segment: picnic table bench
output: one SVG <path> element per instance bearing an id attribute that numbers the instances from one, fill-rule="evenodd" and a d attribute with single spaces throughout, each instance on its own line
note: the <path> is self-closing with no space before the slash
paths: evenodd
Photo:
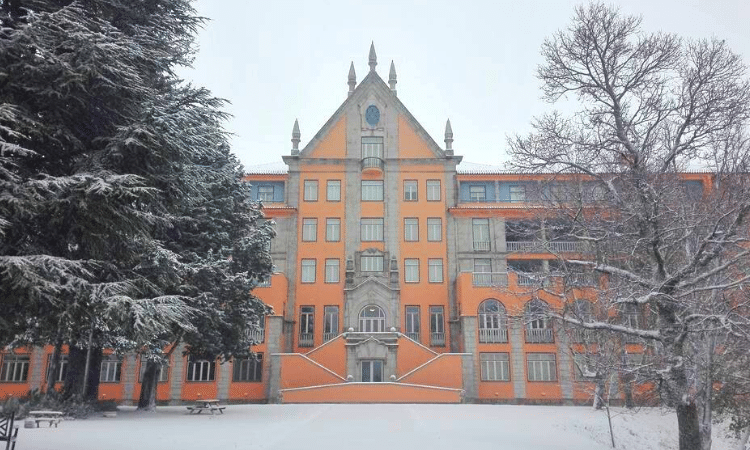
<path id="1" fill-rule="evenodd" d="M 18 434 L 18 425 L 14 424 L 15 418 L 15 413 L 10 413 L 9 417 L 0 417 L 0 442 L 5 442 L 5 450 L 14 450 Z"/>
<path id="2" fill-rule="evenodd" d="M 63 413 L 59 411 L 40 410 L 36 411 L 29 411 L 29 419 L 35 421 L 38 429 L 40 422 L 47 422 L 50 428 L 54 424 L 57 428 L 59 423 L 63 420 Z"/>
<path id="3" fill-rule="evenodd" d="M 186 406 L 190 414 L 194 413 L 199 414 L 205 411 L 209 411 L 213 415 L 217 411 L 222 414 L 224 409 L 227 407 L 223 406 L 220 406 L 218 399 L 205 399 L 203 400 L 197 400 L 195 406 Z"/>

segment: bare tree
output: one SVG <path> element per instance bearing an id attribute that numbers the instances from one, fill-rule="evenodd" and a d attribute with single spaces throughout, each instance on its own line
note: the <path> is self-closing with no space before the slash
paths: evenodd
<path id="1" fill-rule="evenodd" d="M 593 287 L 599 306 L 614 311 L 627 309 L 642 320 L 585 321 L 558 313 L 565 322 L 587 329 L 606 330 L 648 346 L 654 352 L 647 367 L 662 401 L 676 409 L 680 450 L 711 448 L 711 402 L 718 352 L 724 344 L 749 333 L 748 315 L 742 313 L 746 298 L 740 291 L 750 282 L 747 220 L 750 207 L 749 149 L 743 134 L 750 112 L 750 87 L 742 60 L 718 40 L 688 41 L 669 34 L 647 34 L 640 29 L 640 18 L 622 15 L 618 10 L 598 4 L 577 8 L 570 27 L 547 39 L 541 48 L 545 61 L 538 72 L 546 99 L 554 103 L 564 97 L 577 100 L 578 110 L 567 118 L 557 111 L 534 120 L 534 133 L 510 140 L 514 168 L 547 173 L 549 181 L 539 197 L 549 206 L 545 214 L 566 220 L 568 237 L 587 244 L 589 252 L 560 253 L 562 271 L 602 276 L 602 281 Z"/>

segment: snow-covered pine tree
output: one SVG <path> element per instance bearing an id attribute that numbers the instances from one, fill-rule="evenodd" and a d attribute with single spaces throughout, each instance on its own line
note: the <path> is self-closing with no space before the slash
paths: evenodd
<path id="1" fill-rule="evenodd" d="M 175 76 L 174 69 L 191 61 L 194 34 L 202 21 L 187 1 L 87 0 L 58 2 L 5 0 L 0 1 L 0 154 L 0 291 L 4 306 L 0 344 L 70 344 L 72 354 L 89 345 L 157 354 L 171 342 L 195 330 L 195 321 L 212 317 L 219 329 L 232 330 L 223 341 L 201 348 L 215 355 L 231 355 L 247 347 L 247 340 L 235 339 L 256 321 L 263 305 L 248 292 L 271 269 L 270 259 L 258 242 L 271 238 L 257 205 L 248 203 L 240 178 L 242 170 L 227 149 L 220 108 L 223 102 L 202 89 L 185 85 Z M 71 367 L 67 390 L 79 393 L 82 371 Z M 217 298 L 227 290 L 235 295 L 225 303 Z M 89 381 L 98 379 L 98 367 L 91 367 Z M 182 239 L 193 231 L 202 235 L 198 239 Z M 217 314 L 226 305 L 232 305 L 231 314 Z M 200 274 L 208 272 L 215 274 L 204 281 Z"/>

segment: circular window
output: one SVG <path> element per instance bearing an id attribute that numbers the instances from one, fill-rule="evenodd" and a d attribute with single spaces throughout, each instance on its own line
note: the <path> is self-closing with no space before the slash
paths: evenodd
<path id="1" fill-rule="evenodd" d="M 367 123 L 371 126 L 375 126 L 379 123 L 380 117 L 380 112 L 376 105 L 371 105 L 366 109 L 365 118 Z"/>

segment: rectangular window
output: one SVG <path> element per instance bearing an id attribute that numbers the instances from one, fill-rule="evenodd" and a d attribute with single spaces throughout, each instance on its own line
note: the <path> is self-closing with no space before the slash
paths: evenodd
<path id="1" fill-rule="evenodd" d="M 524 202 L 526 198 L 526 190 L 524 185 L 510 185 L 510 202 Z"/>
<path id="2" fill-rule="evenodd" d="M 573 354 L 574 368 L 574 377 L 575 381 L 593 381 L 589 376 L 594 375 L 588 366 L 588 359 L 586 354 L 577 353 Z"/>
<path id="3" fill-rule="evenodd" d="M 472 219 L 473 247 L 474 251 L 490 251 L 490 236 L 489 219 Z"/>
<path id="4" fill-rule="evenodd" d="M 339 259 L 326 259 L 325 264 L 325 283 L 339 283 Z"/>
<path id="5" fill-rule="evenodd" d="M 312 347 L 314 344 L 314 306 L 300 306 L 299 341 L 299 347 Z"/>
<path id="6" fill-rule="evenodd" d="M 420 326 L 420 310 L 419 306 L 406 306 L 405 322 L 406 336 L 415 341 L 419 342 Z"/>
<path id="7" fill-rule="evenodd" d="M 443 306 L 430 306 L 430 342 L 431 346 L 445 346 L 444 312 Z"/>
<path id="8" fill-rule="evenodd" d="M 383 241 L 383 225 L 384 223 L 383 218 L 364 218 L 360 220 L 361 236 L 361 241 Z"/>
<path id="9" fill-rule="evenodd" d="M 442 241 L 442 218 L 427 218 L 427 241 L 437 242 Z"/>
<path id="10" fill-rule="evenodd" d="M 428 259 L 429 282 L 434 283 L 439 283 L 443 282 L 443 259 Z"/>
<path id="11" fill-rule="evenodd" d="M 274 190 L 273 186 L 267 185 L 260 185 L 258 188 L 257 200 L 264 202 L 274 202 Z"/>
<path id="12" fill-rule="evenodd" d="M 480 185 L 469 186 L 469 194 L 471 202 L 484 202 L 486 199 L 486 186 Z"/>
<path id="13" fill-rule="evenodd" d="M 302 241 L 309 242 L 313 242 L 317 240 L 317 219 L 311 218 L 303 218 L 302 235 Z"/>
<path id="14" fill-rule="evenodd" d="M 383 382 L 383 360 L 362 360 L 360 364 L 361 364 L 361 382 Z"/>
<path id="15" fill-rule="evenodd" d="M 384 260 L 383 256 L 361 256 L 360 260 L 361 270 L 363 272 L 382 272 L 384 267 Z"/>
<path id="16" fill-rule="evenodd" d="M 379 181 L 364 180 L 362 183 L 362 194 L 361 201 L 383 201 L 384 196 L 383 193 L 383 180 Z"/>
<path id="17" fill-rule="evenodd" d="M 169 381 L 169 365 L 166 361 L 157 366 L 157 382 L 161 383 Z M 147 367 L 147 359 L 145 356 L 141 356 L 140 361 L 140 367 L 138 379 L 139 384 L 143 382 L 143 377 Z"/>
<path id="18" fill-rule="evenodd" d="M 418 224 L 418 218 L 404 218 L 404 241 L 419 241 Z"/>
<path id="19" fill-rule="evenodd" d="M 314 283 L 316 279 L 316 259 L 302 259 L 301 264 L 301 283 Z"/>
<path id="20" fill-rule="evenodd" d="M 55 382 L 60 382 L 64 381 L 67 372 L 68 362 L 68 355 L 62 355 L 61 353 L 58 367 L 54 379 Z M 49 371 L 51 370 L 52 362 L 52 353 L 47 358 L 47 368 L 45 376 L 45 381 L 49 379 L 50 375 Z"/>
<path id="21" fill-rule="evenodd" d="M 404 259 L 404 281 L 407 283 L 419 283 L 419 259 Z"/>
<path id="22" fill-rule="evenodd" d="M 30 356 L 26 355 L 4 354 L 3 357 L 2 369 L 0 371 L 0 382 L 25 382 L 28 378 L 28 372 L 30 361 Z"/>
<path id="23" fill-rule="evenodd" d="M 339 306 L 324 306 L 324 343 L 338 336 L 339 332 Z"/>
<path id="24" fill-rule="evenodd" d="M 190 355 L 188 359 L 186 381 L 191 382 L 206 382 L 215 380 L 215 374 L 216 362 L 203 359 L 198 359 L 197 357 Z"/>
<path id="25" fill-rule="evenodd" d="M 427 180 L 426 185 L 426 201 L 441 201 L 441 184 L 440 180 Z"/>
<path id="26" fill-rule="evenodd" d="M 338 218 L 326 218 L 326 241 L 332 242 L 336 242 L 340 241 L 340 234 L 341 220 Z"/>
<path id="27" fill-rule="evenodd" d="M 404 180 L 404 201 L 418 201 L 418 182 L 415 180 Z"/>
<path id="28" fill-rule="evenodd" d="M 304 180 L 304 201 L 318 201 L 318 180 Z"/>
<path id="29" fill-rule="evenodd" d="M 556 371 L 556 359 L 554 353 L 531 353 L 527 355 L 527 363 L 528 381 L 536 381 L 549 382 L 557 380 Z"/>
<path id="30" fill-rule="evenodd" d="M 492 273 L 492 266 L 491 259 L 487 258 L 474 258 L 474 273 Z"/>
<path id="31" fill-rule="evenodd" d="M 263 354 L 259 353 L 248 358 L 240 359 L 233 359 L 233 382 L 258 382 L 262 381 L 262 372 Z"/>
<path id="32" fill-rule="evenodd" d="M 326 193 L 326 197 L 327 201 L 333 202 L 337 202 L 341 200 L 341 180 L 328 180 L 327 183 Z"/>
<path id="33" fill-rule="evenodd" d="M 508 353 L 480 353 L 481 381 L 510 381 L 509 362 L 509 357 Z"/>
<path id="34" fill-rule="evenodd" d="M 362 158 L 376 158 L 383 159 L 383 137 L 368 136 L 366 137 L 362 137 Z"/>
<path id="35" fill-rule="evenodd" d="M 103 356 L 100 368 L 100 382 L 104 382 L 119 383 L 121 374 L 121 361 L 119 357 L 113 355 Z"/>

